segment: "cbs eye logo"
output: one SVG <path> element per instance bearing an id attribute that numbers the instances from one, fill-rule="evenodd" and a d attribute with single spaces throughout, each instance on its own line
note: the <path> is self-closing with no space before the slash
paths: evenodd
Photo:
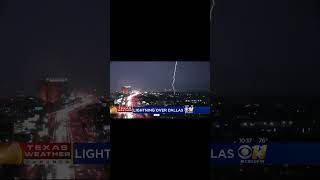
<path id="1" fill-rule="evenodd" d="M 246 145 L 241 145 L 243 146 L 240 146 L 238 150 L 238 154 L 241 159 L 249 159 L 252 155 L 252 148 L 250 146 Z"/>
<path id="2" fill-rule="evenodd" d="M 252 146 L 246 145 L 241 145 L 238 150 L 238 154 L 241 159 L 249 159 L 251 158 L 253 160 L 261 159 L 265 159 L 267 147 L 267 145 L 255 145 L 251 147 Z"/>

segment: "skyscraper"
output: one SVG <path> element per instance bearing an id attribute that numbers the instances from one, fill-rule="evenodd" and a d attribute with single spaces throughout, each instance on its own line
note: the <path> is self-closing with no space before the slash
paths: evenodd
<path id="1" fill-rule="evenodd" d="M 46 78 L 39 81 L 38 92 L 38 96 L 45 104 L 47 106 L 53 105 L 54 106 L 58 106 L 63 104 L 68 96 L 69 92 L 68 87 L 68 82 L 69 82 L 67 78 Z"/>
<path id="2" fill-rule="evenodd" d="M 132 90 L 132 87 L 130 86 L 123 86 L 121 90 L 122 93 L 125 94 L 130 94 Z"/>

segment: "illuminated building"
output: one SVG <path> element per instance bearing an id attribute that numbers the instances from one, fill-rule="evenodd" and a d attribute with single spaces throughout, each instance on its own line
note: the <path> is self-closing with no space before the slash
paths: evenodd
<path id="1" fill-rule="evenodd" d="M 68 79 L 66 78 L 45 78 L 47 79 L 40 80 L 38 88 L 38 97 L 47 105 L 51 104 L 52 105 L 62 104 L 65 99 L 68 95 L 68 88 L 67 90 Z"/>
<path id="2" fill-rule="evenodd" d="M 121 90 L 122 93 L 125 94 L 130 94 L 132 91 L 132 87 L 130 86 L 123 86 Z"/>

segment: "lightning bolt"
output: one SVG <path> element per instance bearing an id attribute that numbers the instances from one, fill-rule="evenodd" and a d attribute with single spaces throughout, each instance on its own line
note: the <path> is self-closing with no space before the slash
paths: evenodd
<path id="1" fill-rule="evenodd" d="M 177 60 L 175 63 L 175 65 L 173 77 L 172 84 L 172 88 L 175 96 L 175 86 L 174 88 L 175 81 L 176 69 L 178 62 Z"/>
<path id="2" fill-rule="evenodd" d="M 212 18 L 212 16 L 213 10 L 215 5 L 215 1 L 213 0 L 212 1 L 212 3 L 210 11 L 210 22 Z"/>

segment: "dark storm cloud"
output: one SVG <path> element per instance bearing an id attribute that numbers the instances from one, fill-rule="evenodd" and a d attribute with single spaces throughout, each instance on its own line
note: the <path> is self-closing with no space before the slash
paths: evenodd
<path id="1" fill-rule="evenodd" d="M 315 0 L 302 1 L 294 0 L 240 0 L 216 0 L 213 22 L 213 54 L 215 66 L 215 80 L 214 82 L 216 91 L 221 95 L 315 95 L 319 95 L 320 87 L 317 82 L 320 76 L 319 47 L 320 36 L 319 31 L 320 30 L 319 1 Z"/>
<path id="2" fill-rule="evenodd" d="M 6 95 L 14 93 L 18 90 L 22 90 L 27 94 L 34 94 L 37 80 L 44 76 L 50 76 L 57 77 L 66 76 L 70 78 L 72 87 L 92 88 L 96 88 L 101 91 L 105 91 L 107 86 L 107 67 L 105 56 L 106 56 L 107 34 L 108 30 L 107 23 L 106 1 L 81 1 L 76 0 L 60 1 L 53 1 L 33 0 L 23 1 L 11 0 L 4 3 L 6 6 L 5 11 L 1 12 L 0 21 L 1 26 L 0 31 L 0 55 L 1 63 L 0 80 L 1 84 L 0 91 L 0 95 Z"/>
<path id="3" fill-rule="evenodd" d="M 320 76 L 319 65 L 320 56 L 318 50 L 320 40 L 319 1 L 315 0 L 302 1 L 298 0 L 215 0 L 213 35 L 214 79 L 215 89 L 219 95 L 319 95 L 320 87 L 318 80 Z M 107 41 L 107 1 L 102 0 L 96 1 L 70 0 L 1 0 L 0 5 L 0 58 L 1 62 L 0 79 L 0 96 L 14 93 L 18 90 L 23 90 L 28 94 L 34 94 L 36 82 L 43 75 L 55 76 L 70 76 L 72 86 L 88 88 L 96 87 L 100 91 L 107 89 L 108 75 L 105 60 Z M 187 81 L 187 78 L 177 77 L 182 81 Z M 137 84 L 142 86 L 143 82 L 136 80 Z"/>
<path id="4" fill-rule="evenodd" d="M 165 89 L 171 89 L 171 86 L 175 63 L 175 61 L 169 62 L 147 62 L 141 61 L 139 62 L 111 62 L 110 68 L 111 74 L 110 73 L 111 79 L 110 81 L 111 85 L 111 90 L 112 92 L 120 90 L 122 86 L 127 85 L 132 85 L 134 89 L 149 90 L 153 90 L 162 91 Z M 199 90 L 205 91 L 209 90 L 210 84 L 210 79 L 209 62 L 178 62 L 176 73 L 175 89 L 178 91 L 195 91 Z"/>

